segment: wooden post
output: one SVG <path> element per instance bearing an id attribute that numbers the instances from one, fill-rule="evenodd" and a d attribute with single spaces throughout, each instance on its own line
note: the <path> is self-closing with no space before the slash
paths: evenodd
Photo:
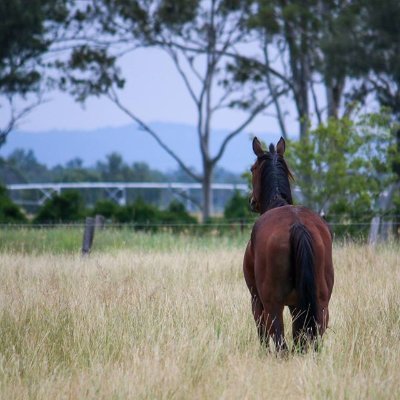
<path id="1" fill-rule="evenodd" d="M 94 236 L 95 228 L 95 222 L 94 218 L 90 217 L 87 217 L 85 223 L 85 224 L 82 247 L 82 255 L 88 255 L 90 252 L 92 245 Z"/>
<path id="2" fill-rule="evenodd" d="M 95 217 L 95 229 L 103 229 L 105 224 L 105 217 L 99 214 L 98 213 Z"/>
<path id="3" fill-rule="evenodd" d="M 378 239 L 379 230 L 380 224 L 380 217 L 373 217 L 372 221 L 371 222 L 370 232 L 368 241 L 369 243 L 369 245 L 374 245 L 377 243 Z"/>

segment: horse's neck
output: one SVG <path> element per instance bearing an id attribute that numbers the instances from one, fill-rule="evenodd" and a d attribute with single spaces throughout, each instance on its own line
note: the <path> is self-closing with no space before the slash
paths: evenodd
<path id="1" fill-rule="evenodd" d="M 262 214 L 265 212 L 274 208 L 280 207 L 291 204 L 287 200 L 283 198 L 281 194 L 277 191 L 277 193 L 270 198 L 265 204 L 261 213 Z"/>

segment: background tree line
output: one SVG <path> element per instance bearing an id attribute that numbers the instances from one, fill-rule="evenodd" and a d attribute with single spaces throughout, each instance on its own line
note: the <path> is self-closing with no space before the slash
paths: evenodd
<path id="1" fill-rule="evenodd" d="M 99 160 L 94 166 L 86 166 L 81 158 L 72 159 L 63 165 L 57 165 L 53 167 L 49 167 L 38 160 L 32 150 L 17 149 L 6 157 L 0 157 L 0 184 L 27 183 L 72 182 L 193 182 L 193 178 L 183 170 L 179 169 L 168 171 L 161 171 L 153 169 L 145 162 L 134 162 L 130 165 L 123 159 L 121 155 L 115 152 L 108 154 L 104 160 Z M 242 183 L 246 181 L 238 174 L 233 173 L 222 168 L 217 168 L 214 172 L 213 181 L 220 183 Z"/>
<path id="2" fill-rule="evenodd" d="M 169 227 L 174 230 L 182 230 L 186 224 L 197 224 L 197 218 L 189 214 L 182 203 L 175 199 L 164 209 L 160 209 L 157 205 L 159 193 L 144 193 L 140 194 L 126 205 L 118 205 L 115 201 L 104 199 L 99 193 L 95 193 L 88 199 L 84 197 L 82 193 L 72 190 L 65 191 L 60 194 L 55 194 L 40 207 L 27 207 L 23 210 L 10 199 L 4 185 L 14 183 L 67 182 L 169 182 L 173 181 L 184 182 L 191 182 L 192 178 L 183 171 L 178 170 L 167 173 L 152 169 L 145 163 L 135 163 L 128 165 L 118 153 L 109 154 L 104 161 L 98 161 L 93 167 L 85 167 L 82 160 L 78 159 L 71 160 L 64 165 L 60 165 L 50 168 L 38 161 L 32 151 L 21 150 L 15 151 L 5 158 L 0 158 L 0 224 L 23 224 L 27 223 L 40 224 L 69 223 L 81 223 L 86 216 L 102 215 L 109 223 L 118 224 L 130 223 L 135 225 L 137 229 L 156 230 L 163 226 Z M 238 193 L 234 193 L 232 199 L 228 202 L 224 216 L 228 221 L 248 219 L 252 217 L 247 207 L 247 199 Z M 215 182 L 245 182 L 244 178 L 220 168 L 216 171 Z M 24 201 L 28 199 L 36 194 L 26 194 Z M 88 206 L 88 200 L 93 206 Z"/>
<path id="3" fill-rule="evenodd" d="M 175 200 L 171 202 L 167 208 L 162 210 L 151 204 L 145 201 L 140 197 L 134 202 L 124 206 L 119 205 L 110 200 L 98 200 L 93 207 L 87 207 L 82 196 L 78 191 L 72 190 L 66 191 L 60 194 L 53 194 L 33 215 L 27 216 L 9 197 L 5 189 L 0 186 L 0 224 L 27 224 L 42 225 L 82 223 L 87 216 L 93 216 L 100 215 L 105 218 L 108 224 L 124 224 L 129 223 L 134 225 L 136 229 L 142 229 L 155 231 L 163 227 L 170 228 L 174 230 L 181 230 L 182 225 L 193 224 L 197 224 L 197 219 L 187 212 L 183 204 Z"/>
<path id="4" fill-rule="evenodd" d="M 310 188 L 317 176 L 323 177 L 317 185 L 330 199 L 324 202 L 324 210 L 337 207 L 338 201 L 332 199 L 340 192 L 346 195 L 341 207 L 356 208 L 367 200 L 354 200 L 362 184 L 364 194 L 375 193 L 379 182 L 400 183 L 400 131 L 396 126 L 400 113 L 400 28 L 398 22 L 400 15 L 400 2 L 393 0 L 382 2 L 375 0 L 210 0 L 87 0 L 83 2 L 68 0 L 46 0 L 27 2 L 17 0 L 13 2 L 2 2 L 2 15 L 7 16 L 1 27 L 2 49 L 0 65 L 0 90 L 10 108 L 10 120 L 2 131 L 4 139 L 21 117 L 40 101 L 49 88 L 54 87 L 67 91 L 78 101 L 84 102 L 92 96 L 104 96 L 157 141 L 192 179 L 203 184 L 203 219 L 210 217 L 210 188 L 214 171 L 231 139 L 247 128 L 253 120 L 264 113 L 273 114 L 278 120 L 282 136 L 288 137 L 289 105 L 294 105 L 295 115 L 289 115 L 298 121 L 298 131 L 290 133 L 299 137 L 298 150 L 293 151 L 294 163 L 299 172 L 302 201 L 313 208 L 322 204 Z M 202 172 L 192 171 L 134 109 L 123 102 L 120 95 L 127 79 L 119 68 L 119 61 L 128 53 L 147 48 L 158 48 L 169 57 L 187 90 L 197 116 L 198 148 L 202 157 Z M 380 125 L 379 135 L 364 135 L 370 148 L 357 144 L 365 117 L 355 112 L 360 106 L 373 104 L 390 109 L 385 118 L 386 126 Z M 225 136 L 219 149 L 212 154 L 209 147 L 215 116 L 227 109 L 235 109 L 243 118 L 240 124 Z M 19 96 L 27 98 L 26 108 L 16 112 L 14 99 Z M 380 160 L 367 168 L 360 154 L 365 150 L 364 157 L 369 154 Z M 347 144 L 338 142 L 341 131 L 343 141 L 349 133 L 354 133 Z M 369 196 L 369 209 L 376 209 L 376 200 Z M 368 178 L 368 173 L 372 173 L 373 179 L 356 180 L 352 178 L 362 175 Z M 335 180 L 329 176 L 329 171 L 340 171 Z M 347 186 L 337 187 L 342 178 Z M 376 121 L 370 121 L 370 132 Z M 359 161 L 351 164 L 354 157 Z M 18 34 L 21 25 L 25 28 Z"/>

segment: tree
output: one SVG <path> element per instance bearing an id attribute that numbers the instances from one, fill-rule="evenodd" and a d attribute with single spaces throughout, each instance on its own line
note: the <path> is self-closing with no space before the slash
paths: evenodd
<path id="1" fill-rule="evenodd" d="M 0 107 L 2 111 L 3 118 L 0 122 L 0 147 L 5 143 L 8 135 L 24 117 L 43 101 L 43 93 L 49 83 L 47 79 L 45 69 L 49 68 L 49 60 L 45 60 L 51 44 L 56 43 L 61 37 L 61 28 L 68 18 L 68 0 L 34 0 L 30 1 L 18 0 L 0 2 Z M 8 118 L 4 117 L 8 114 Z"/>
<path id="2" fill-rule="evenodd" d="M 96 169 L 100 172 L 101 180 L 108 181 L 119 181 L 123 182 L 132 180 L 132 171 L 122 158 L 120 154 L 114 152 L 106 156 L 106 161 L 105 163 L 101 161 L 97 162 Z"/>
<path id="3" fill-rule="evenodd" d="M 288 147 L 288 158 L 290 167 L 294 172 L 296 183 L 300 187 L 303 198 L 301 202 L 305 205 L 326 216 L 328 220 L 341 223 L 347 223 L 353 221 L 369 223 L 373 215 L 384 212 L 379 206 L 378 200 L 380 195 L 392 179 L 390 152 L 393 144 L 391 133 L 390 114 L 381 113 L 362 116 L 355 123 L 346 117 L 339 119 L 332 118 L 325 124 L 321 124 L 315 129 L 309 131 L 306 140 L 291 143 Z"/>
<path id="4" fill-rule="evenodd" d="M 37 159 L 35 155 L 32 150 L 16 149 L 9 155 L 5 161 L 8 168 L 13 170 L 17 173 L 19 177 L 18 182 L 22 183 L 31 182 L 45 182 L 50 178 L 50 174 L 46 165 L 40 163 Z M 15 181 L 9 183 L 16 183 Z"/>
<path id="5" fill-rule="evenodd" d="M 132 181 L 137 182 L 161 182 L 166 180 L 164 174 L 159 171 L 151 169 L 146 163 L 142 162 L 134 162 L 131 167 L 132 173 Z"/>
<path id="6" fill-rule="evenodd" d="M 83 160 L 79 158 L 75 158 L 67 162 L 65 166 L 59 165 L 52 168 L 50 172 L 50 181 L 57 182 L 95 182 L 100 180 L 99 173 L 92 167 L 88 168 L 83 165 Z"/>
<path id="7" fill-rule="evenodd" d="M 289 109 L 283 105 L 291 96 L 295 106 L 299 128 L 298 132 L 301 141 L 306 137 L 311 120 L 320 124 L 331 117 L 339 117 L 339 109 L 344 106 L 345 90 L 350 74 L 349 62 L 354 53 L 354 47 L 349 37 L 352 31 L 359 29 L 356 25 L 359 7 L 358 2 L 315 0 L 273 0 L 267 1 L 255 0 L 246 20 L 242 26 L 255 41 L 257 51 L 250 56 L 243 52 L 231 54 L 232 60 L 230 67 L 233 79 L 249 86 L 261 93 L 268 92 L 272 94 L 276 117 L 283 137 L 287 138 L 286 118 Z M 325 90 L 325 100 L 317 91 L 321 88 Z M 350 108 L 346 107 L 344 113 L 348 113 Z"/>
<path id="8" fill-rule="evenodd" d="M 239 85 L 226 79 L 225 68 L 227 61 L 227 53 L 235 51 L 235 47 L 246 42 L 246 32 L 240 28 L 248 11 L 249 2 L 245 1 L 234 2 L 222 0 L 201 1 L 197 0 L 163 1 L 111 0 L 92 0 L 83 14 L 85 20 L 90 26 L 91 32 L 95 31 L 100 39 L 93 45 L 86 43 L 74 51 L 69 61 L 64 64 L 65 77 L 63 81 L 63 88 L 71 91 L 77 99 L 84 101 L 88 97 L 94 95 L 104 95 L 156 140 L 159 145 L 170 155 L 185 172 L 197 182 L 201 182 L 203 189 L 203 199 L 202 212 L 204 221 L 210 216 L 211 206 L 211 186 L 213 170 L 223 155 L 230 141 L 247 127 L 273 101 L 269 92 L 260 96 L 252 90 L 246 91 Z M 119 56 L 139 47 L 155 47 L 163 50 L 170 58 L 178 74 L 184 83 L 197 115 L 197 126 L 198 146 L 202 160 L 202 173 L 194 172 L 161 138 L 155 130 L 121 100 L 120 95 L 124 82 L 116 63 Z M 228 108 L 239 106 L 246 111 L 242 122 L 224 137 L 216 152 L 212 155 L 210 143 L 213 132 L 213 120 L 217 112 Z"/>
<path id="9" fill-rule="evenodd" d="M 362 85 L 359 91 L 363 93 L 373 93 L 381 106 L 385 107 L 390 110 L 396 123 L 392 132 L 393 144 L 389 153 L 395 184 L 400 189 L 400 27 L 398 22 L 400 17 L 400 3 L 395 0 L 389 0 L 382 3 L 376 0 L 360 0 L 364 12 L 359 15 L 359 24 L 361 28 L 357 33 L 358 53 L 360 62 L 356 63 L 352 71 L 354 76 L 362 79 Z M 397 203 L 400 198 L 399 189 L 395 191 L 390 191 L 394 197 L 394 202 Z M 397 214 L 395 218 L 395 226 L 400 224 L 400 218 Z M 400 235 L 397 227 L 396 236 Z"/>

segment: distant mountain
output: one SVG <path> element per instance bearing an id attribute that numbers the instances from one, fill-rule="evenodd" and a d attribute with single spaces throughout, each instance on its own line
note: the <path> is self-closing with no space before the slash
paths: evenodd
<path id="1" fill-rule="evenodd" d="M 104 159 L 106 155 L 115 152 L 120 153 L 126 162 L 146 162 L 151 168 L 166 171 L 174 170 L 178 168 L 177 164 L 157 143 L 149 134 L 134 125 L 126 125 L 128 126 L 104 128 L 88 131 L 69 131 L 55 130 L 44 132 L 33 132 L 19 131 L 11 133 L 6 144 L 0 150 L 0 156 L 7 156 L 17 148 L 33 150 L 39 162 L 46 164 L 50 167 L 60 164 L 64 164 L 74 158 L 81 158 L 86 166 L 94 165 L 96 161 Z M 199 171 L 201 167 L 201 160 L 195 128 L 189 125 L 168 123 L 153 123 L 152 127 L 169 146 L 189 165 Z M 250 166 L 254 158 L 252 153 L 250 135 L 243 132 L 232 140 L 219 164 L 222 168 L 235 173 L 242 173 Z M 211 147 L 214 154 L 228 131 L 218 130 L 213 133 Z M 266 134 L 261 135 L 261 139 L 268 143 L 277 141 L 277 135 Z"/>

